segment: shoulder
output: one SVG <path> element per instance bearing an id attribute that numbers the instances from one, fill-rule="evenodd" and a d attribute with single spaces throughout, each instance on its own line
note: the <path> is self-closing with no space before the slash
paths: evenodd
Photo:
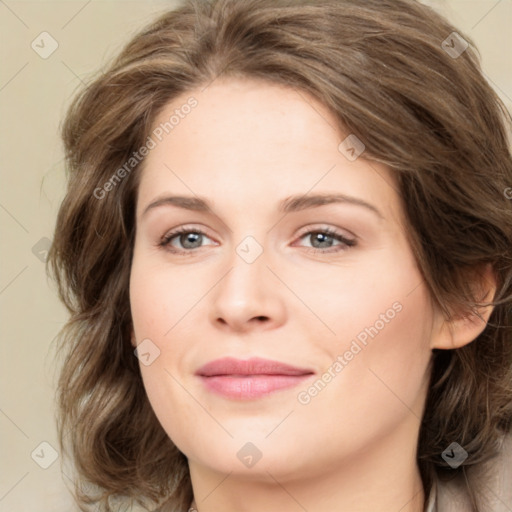
<path id="1" fill-rule="evenodd" d="M 469 484 L 474 483 L 478 486 L 478 492 L 482 497 L 480 505 L 485 508 L 480 512 L 510 512 L 512 508 L 512 432 L 502 436 L 500 444 L 500 451 L 498 455 L 485 463 L 474 467 L 469 466 L 467 472 Z M 435 482 L 435 505 L 431 508 L 433 512 L 472 512 L 473 510 L 468 494 L 465 489 L 466 485 L 463 475 L 459 474 L 457 478 L 446 481 L 439 479 Z"/>

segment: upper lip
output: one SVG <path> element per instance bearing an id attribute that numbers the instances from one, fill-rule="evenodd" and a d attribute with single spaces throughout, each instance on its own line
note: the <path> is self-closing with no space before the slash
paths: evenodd
<path id="1" fill-rule="evenodd" d="M 209 377 L 213 376 L 228 375 L 289 375 L 293 376 L 304 375 L 315 373 L 310 369 L 297 367 L 277 361 L 254 357 L 247 360 L 242 360 L 230 357 L 226 357 L 220 359 L 214 360 L 204 365 L 196 371 L 196 375 Z"/>

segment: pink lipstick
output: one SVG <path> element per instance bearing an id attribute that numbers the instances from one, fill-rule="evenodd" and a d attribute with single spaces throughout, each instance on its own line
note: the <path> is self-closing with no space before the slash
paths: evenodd
<path id="1" fill-rule="evenodd" d="M 243 360 L 227 357 L 209 362 L 196 371 L 196 375 L 200 377 L 207 389 L 228 398 L 244 400 L 256 399 L 275 392 L 296 386 L 315 373 L 311 369 L 296 367 L 276 361 L 258 358 L 252 358 L 248 360 Z"/>

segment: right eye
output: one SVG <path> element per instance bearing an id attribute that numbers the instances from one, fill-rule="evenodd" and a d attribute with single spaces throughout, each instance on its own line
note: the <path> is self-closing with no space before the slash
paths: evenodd
<path id="1" fill-rule="evenodd" d="M 163 247 L 174 253 L 190 253 L 200 248 L 204 237 L 208 238 L 204 232 L 199 229 L 197 229 L 182 227 L 167 233 L 160 241 L 159 246 Z M 173 242 L 174 238 L 182 246 L 177 248 L 176 248 Z"/>

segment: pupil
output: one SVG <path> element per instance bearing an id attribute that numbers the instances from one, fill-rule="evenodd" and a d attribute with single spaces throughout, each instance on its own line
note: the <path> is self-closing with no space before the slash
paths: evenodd
<path id="1" fill-rule="evenodd" d="M 182 245 L 185 247 L 189 247 L 189 243 L 193 245 L 199 238 L 200 240 L 201 235 L 197 233 L 190 233 L 186 235 L 185 236 L 185 243 Z"/>
<path id="2" fill-rule="evenodd" d="M 330 235 L 327 235 L 323 233 L 318 233 L 316 234 L 316 238 L 320 243 L 320 244 L 324 243 L 325 244 L 323 245 L 328 247 L 329 245 L 325 240 L 331 238 Z M 323 240 L 321 240 L 322 238 Z"/>

